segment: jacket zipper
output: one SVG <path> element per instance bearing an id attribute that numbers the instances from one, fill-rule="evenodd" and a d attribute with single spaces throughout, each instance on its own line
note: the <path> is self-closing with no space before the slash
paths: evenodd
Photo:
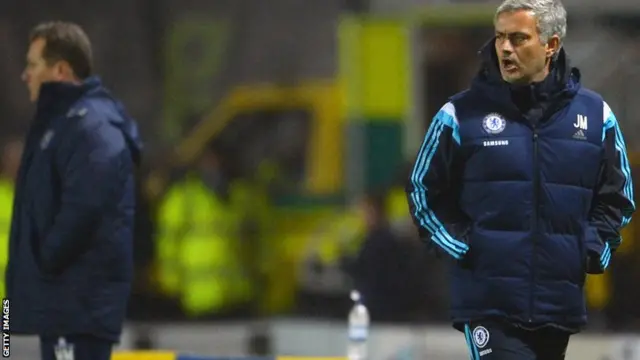
<path id="1" fill-rule="evenodd" d="M 531 270 L 530 288 L 529 309 L 529 323 L 533 322 L 534 297 L 535 283 L 535 272 L 536 264 L 535 264 L 538 236 L 539 200 L 540 176 L 538 154 L 539 141 L 538 137 L 538 128 L 534 124 L 533 133 L 533 177 L 534 175 L 533 184 L 533 205 L 532 228 L 532 247 Z"/>

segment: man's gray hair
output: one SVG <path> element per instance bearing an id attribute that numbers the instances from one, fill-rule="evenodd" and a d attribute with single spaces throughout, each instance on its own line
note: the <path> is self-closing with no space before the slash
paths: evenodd
<path id="1" fill-rule="evenodd" d="M 567 26 L 567 13 L 563 5 L 560 0 L 505 0 L 498 8 L 496 12 L 496 19 L 501 13 L 523 10 L 531 11 L 536 16 L 538 32 L 542 42 L 545 44 L 554 35 L 558 35 L 561 44 L 566 36 Z"/>

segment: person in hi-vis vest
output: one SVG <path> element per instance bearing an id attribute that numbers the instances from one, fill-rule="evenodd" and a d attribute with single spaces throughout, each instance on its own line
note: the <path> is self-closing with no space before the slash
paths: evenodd
<path id="1" fill-rule="evenodd" d="M 208 148 L 202 156 L 197 168 L 189 172 L 172 186 L 162 201 L 159 211 L 156 261 L 158 266 L 158 277 L 160 288 L 165 295 L 178 299 L 188 317 L 223 314 L 249 299 L 251 287 L 237 250 L 241 217 L 232 205 L 233 187 L 224 177 L 216 150 Z"/>
<path id="2" fill-rule="evenodd" d="M 1 283 L 0 290 L 0 295 L 4 298 L 6 293 L 5 288 L 5 270 L 8 258 L 8 242 L 13 204 L 15 182 L 23 150 L 23 142 L 16 138 L 5 142 L 2 155 L 0 174 L 0 269 L 1 273 L 0 279 Z"/>

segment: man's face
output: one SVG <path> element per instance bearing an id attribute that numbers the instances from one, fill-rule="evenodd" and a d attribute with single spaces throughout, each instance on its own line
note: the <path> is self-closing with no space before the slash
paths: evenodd
<path id="1" fill-rule="evenodd" d="M 60 73 L 57 65 L 52 63 L 51 67 L 42 56 L 46 43 L 44 39 L 38 38 L 31 43 L 27 54 L 26 65 L 25 69 L 22 75 L 22 79 L 26 84 L 28 88 L 31 102 L 37 101 L 41 85 L 45 82 L 56 81 L 60 81 Z"/>
<path id="2" fill-rule="evenodd" d="M 219 170 L 219 164 L 217 155 L 213 152 L 205 149 L 205 153 L 201 157 L 198 164 L 198 167 L 201 173 L 210 173 Z"/>
<path id="3" fill-rule="evenodd" d="M 505 12 L 499 15 L 495 22 L 495 29 L 496 39 L 495 46 L 501 73 L 504 80 L 510 83 L 521 84 L 542 81 L 548 73 L 547 60 L 559 49 L 559 40 L 557 36 L 552 37 L 546 44 L 542 44 L 537 27 L 537 21 L 532 12 L 524 10 Z"/>

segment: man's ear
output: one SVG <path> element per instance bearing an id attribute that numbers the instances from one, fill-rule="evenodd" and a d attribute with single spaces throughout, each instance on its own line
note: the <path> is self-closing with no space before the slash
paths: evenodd
<path id="1" fill-rule="evenodd" d="M 546 56 L 547 58 L 551 58 L 555 56 L 560 50 L 560 40 L 558 36 L 557 35 L 553 35 L 548 41 L 546 45 Z"/>
<path id="2" fill-rule="evenodd" d="M 67 61 L 62 60 L 56 62 L 53 66 L 53 73 L 57 81 L 72 81 L 76 78 L 73 70 L 70 65 Z"/>

